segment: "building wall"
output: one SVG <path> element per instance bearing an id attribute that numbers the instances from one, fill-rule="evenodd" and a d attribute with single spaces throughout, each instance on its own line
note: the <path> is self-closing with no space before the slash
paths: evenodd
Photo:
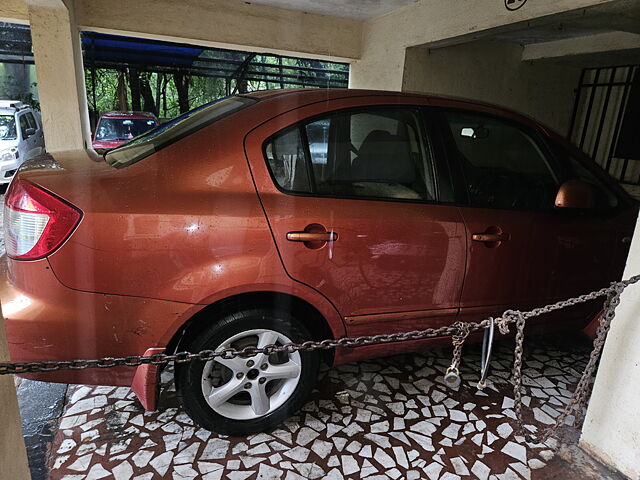
<path id="1" fill-rule="evenodd" d="M 24 0 L 3 0 L 0 3 L 0 21 L 27 23 L 28 19 L 28 9 Z"/>
<path id="2" fill-rule="evenodd" d="M 517 44 L 487 40 L 436 49 L 412 48 L 407 50 L 402 87 L 403 91 L 438 94 L 468 98 L 508 107 L 532 117 L 566 136 L 569 127 L 575 96 L 574 90 L 578 84 L 581 68 L 574 66 L 568 66 L 547 62 L 525 62 L 521 61 L 523 47 Z"/>
<path id="3" fill-rule="evenodd" d="M 354 62 L 351 69 L 351 87 L 356 88 L 369 88 L 398 91 L 402 88 L 402 69 L 396 67 L 404 63 L 405 48 L 438 44 L 456 39 L 456 42 L 476 40 L 485 36 L 492 30 L 512 24 L 518 24 L 526 28 L 538 19 L 565 12 L 574 11 L 611 2 L 613 0 L 541 0 L 529 1 L 520 9 L 513 11 L 507 10 L 503 0 L 418 0 L 413 3 L 393 11 L 386 15 L 369 20 L 364 24 L 362 51 L 359 59 Z"/>
<path id="4" fill-rule="evenodd" d="M 640 332 L 638 325 L 638 311 L 640 311 L 640 286 L 637 284 L 628 288 L 623 294 L 605 344 L 587 414 L 584 424 L 580 445 L 609 465 L 613 466 L 631 480 L 640 480 L 640 413 L 638 409 L 638 400 L 640 396 Z M 640 274 L 640 221 L 636 226 L 624 276 L 626 278 Z"/>

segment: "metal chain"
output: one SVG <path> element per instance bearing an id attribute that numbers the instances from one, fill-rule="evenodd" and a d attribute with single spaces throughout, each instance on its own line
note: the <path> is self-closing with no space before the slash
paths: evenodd
<path id="1" fill-rule="evenodd" d="M 326 350 L 336 348 L 348 348 L 387 343 L 425 339 L 426 338 L 453 336 L 459 333 L 461 323 L 470 333 L 486 329 L 489 325 L 489 319 L 478 322 L 459 322 L 450 326 L 405 332 L 355 337 L 345 337 L 338 339 L 327 339 L 319 341 L 306 341 L 300 344 L 290 343 L 282 345 L 268 345 L 262 348 L 249 346 L 239 350 L 230 348 L 215 351 L 205 350 L 197 353 L 183 352 L 172 354 L 155 354 L 148 356 L 132 355 L 124 357 L 105 357 L 98 359 L 80 359 L 65 361 L 22 362 L 12 363 L 0 363 L 0 375 L 69 370 L 80 370 L 92 368 L 108 368 L 120 366 L 161 365 L 171 363 L 186 363 L 194 360 L 207 361 L 217 358 L 231 359 L 237 357 L 250 357 L 259 353 L 268 355 L 281 352 L 292 353 L 298 351 Z M 494 320 L 501 332 L 508 331 L 508 324 L 515 323 L 521 314 L 524 320 L 571 306 L 590 301 L 609 294 L 617 288 L 623 288 L 640 280 L 640 275 L 627 280 L 613 283 L 608 287 L 573 298 L 528 311 L 515 314 L 513 310 L 508 310 Z"/>
<path id="2" fill-rule="evenodd" d="M 501 334 L 508 334 L 510 324 L 516 323 L 516 344 L 514 354 L 513 378 L 514 382 L 514 407 L 520 430 L 528 441 L 542 443 L 554 435 L 563 424 L 567 416 L 574 410 L 579 411 L 586 400 L 590 391 L 592 377 L 595 370 L 621 295 L 625 288 L 640 281 L 640 274 L 626 280 L 613 283 L 608 287 L 582 295 L 524 312 L 509 309 L 494 321 Z M 524 433 L 524 422 L 522 418 L 522 401 L 521 396 L 524 329 L 527 319 L 593 300 L 603 296 L 608 296 L 588 363 L 569 402 L 553 424 L 542 435 L 536 436 Z M 306 341 L 299 344 L 289 343 L 282 345 L 268 345 L 262 348 L 252 346 L 241 349 L 227 348 L 220 350 L 204 350 L 198 353 L 182 352 L 171 354 L 155 354 L 148 356 L 133 355 L 124 357 L 106 357 L 98 359 L 79 359 L 67 361 L 24 362 L 14 363 L 0 363 L 0 375 L 67 370 L 82 370 L 92 368 L 108 368 L 120 366 L 161 365 L 172 363 L 186 363 L 194 360 L 207 362 L 216 358 L 231 359 L 237 357 L 250 357 L 259 354 L 269 355 L 281 352 L 291 353 L 302 351 L 326 350 L 336 348 L 348 348 L 387 343 L 451 336 L 454 346 L 453 359 L 451 368 L 458 369 L 461 358 L 462 346 L 470 333 L 483 330 L 489 326 L 489 318 L 478 322 L 458 322 L 450 326 L 406 332 L 314 341 Z"/>
<path id="3" fill-rule="evenodd" d="M 620 302 L 620 296 L 627 286 L 637 282 L 640 278 L 636 276 L 626 281 L 614 283 L 609 289 L 605 303 L 604 312 L 601 317 L 588 362 L 569 401 L 551 426 L 546 429 L 540 434 L 536 435 L 524 432 L 524 423 L 521 411 L 521 378 L 522 352 L 524 321 L 518 322 L 518 331 L 516 337 L 516 347 L 513 371 L 514 383 L 514 407 L 520 431 L 528 442 L 538 444 L 543 443 L 556 434 L 570 414 L 575 411 L 575 424 L 581 423 L 583 414 L 583 407 L 586 402 L 590 392 L 594 374 L 613 319 L 615 315 L 615 310 Z"/>
<path id="4" fill-rule="evenodd" d="M 452 358 L 452 362 L 450 366 L 447 370 L 444 378 L 446 383 L 452 388 L 456 388 L 460 384 L 459 369 L 460 361 L 461 363 L 462 347 L 470 332 L 470 324 L 466 322 L 457 322 L 452 325 L 457 330 L 456 334 L 452 336 L 453 351 Z"/>
<path id="5" fill-rule="evenodd" d="M 211 350 L 204 350 L 197 353 L 183 352 L 172 354 L 155 354 L 148 356 L 133 355 L 125 357 L 105 357 L 98 359 L 81 359 L 66 361 L 21 362 L 15 363 L 0 363 L 0 375 L 58 371 L 63 370 L 80 370 L 92 368 L 109 368 L 119 366 L 161 365 L 173 362 L 178 363 L 186 363 L 194 360 L 207 361 L 217 358 L 230 359 L 237 357 L 250 357 L 260 354 L 269 355 L 282 352 L 291 353 L 302 351 L 326 350 L 336 348 L 350 348 L 371 345 L 424 339 L 424 338 L 453 336 L 460 330 L 454 325 L 416 331 L 355 337 L 345 337 L 338 339 L 327 339 L 320 341 L 306 341 L 299 344 L 289 343 L 282 345 L 269 345 L 260 348 L 253 346 L 246 347 L 239 350 L 232 348 L 227 348 L 215 351 Z M 486 320 L 477 323 L 471 322 L 465 324 L 470 332 L 484 329 L 486 325 Z"/>
<path id="6" fill-rule="evenodd" d="M 524 429 L 524 424 L 522 420 L 522 403 L 521 390 L 522 378 L 521 373 L 523 354 L 524 330 L 526 322 L 521 312 L 514 312 L 516 319 L 516 332 L 514 354 L 513 376 L 514 386 L 514 408 L 518 422 L 520 434 L 525 434 Z"/>

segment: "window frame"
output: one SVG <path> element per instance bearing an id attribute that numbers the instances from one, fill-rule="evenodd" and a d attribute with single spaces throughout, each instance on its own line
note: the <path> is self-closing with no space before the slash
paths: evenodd
<path id="1" fill-rule="evenodd" d="M 261 150 L 271 180 L 276 189 L 281 193 L 292 196 L 370 201 L 378 201 L 433 205 L 442 205 L 453 204 L 453 201 L 441 201 L 440 184 L 443 176 L 449 176 L 449 172 L 443 172 L 437 157 L 442 154 L 442 147 L 438 142 L 439 135 L 435 128 L 435 124 L 425 110 L 430 108 L 423 105 L 409 104 L 375 104 L 329 110 L 297 121 L 268 136 L 262 143 Z M 362 113 L 367 113 L 384 109 L 412 111 L 416 117 L 418 130 L 424 135 L 425 143 L 424 147 L 433 180 L 434 200 L 362 196 L 356 196 L 333 194 L 318 194 L 306 126 L 307 125 L 326 118 L 339 115 L 352 115 Z M 277 137 L 296 129 L 298 129 L 303 146 L 306 167 L 310 182 L 310 192 L 297 192 L 284 189 L 276 179 L 267 156 L 267 147 Z"/>
<path id="2" fill-rule="evenodd" d="M 550 148 L 547 137 L 539 128 L 499 114 L 461 107 L 433 107 L 439 124 L 444 146 L 445 156 L 452 170 L 451 177 L 453 181 L 457 206 L 473 208 L 519 212 L 544 213 L 559 211 L 553 205 L 547 208 L 532 209 L 518 208 L 501 208 L 472 204 L 466 175 L 462 164 L 455 152 L 458 148 L 445 112 L 451 112 L 474 115 L 480 117 L 484 117 L 495 120 L 514 127 L 530 137 L 540 151 L 552 177 L 559 190 L 562 170 L 560 163 Z"/>
<path id="3" fill-rule="evenodd" d="M 37 133 L 38 129 L 38 126 L 34 115 L 31 111 L 27 111 L 24 115 L 27 117 L 27 121 L 30 126 L 30 128 L 33 128 Z"/>

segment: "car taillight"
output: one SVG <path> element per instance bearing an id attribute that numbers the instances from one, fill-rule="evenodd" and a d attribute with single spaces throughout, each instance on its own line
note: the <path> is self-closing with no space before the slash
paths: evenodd
<path id="1" fill-rule="evenodd" d="M 69 237 L 82 218 L 82 212 L 72 205 L 44 189 L 28 181 L 15 179 L 11 184 L 5 198 L 4 217 L 4 228 L 6 251 L 9 257 L 20 260 L 33 260 L 42 258 L 52 253 Z"/>

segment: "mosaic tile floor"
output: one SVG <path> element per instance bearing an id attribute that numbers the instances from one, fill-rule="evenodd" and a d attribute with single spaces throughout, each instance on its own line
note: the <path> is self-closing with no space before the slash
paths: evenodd
<path id="1" fill-rule="evenodd" d="M 511 343 L 499 345 L 488 386 L 482 393 L 476 389 L 480 358 L 478 346 L 465 346 L 462 369 L 463 384 L 454 392 L 443 385 L 443 375 L 450 362 L 450 349 L 441 349 L 324 369 L 316 392 L 300 413 L 272 432 L 240 438 L 232 438 L 215 435 L 194 425 L 178 405 L 170 383 L 163 391 L 161 411 L 145 413 L 129 388 L 75 386 L 69 389 L 69 398 L 50 455 L 50 478 L 68 480 L 114 478 L 118 480 L 149 480 L 158 478 L 215 480 L 274 479 L 393 479 L 454 480 L 472 478 L 481 480 L 551 478 L 555 439 L 544 445 L 527 445 L 517 433 L 510 380 L 512 357 Z M 528 339 L 524 371 L 526 428 L 534 432 L 551 423 L 567 400 L 588 355 L 589 345 L 577 340 L 561 347 L 544 339 Z M 564 434 L 575 437 L 576 428 L 566 427 Z M 165 373 L 165 381 L 170 381 L 171 374 Z"/>

